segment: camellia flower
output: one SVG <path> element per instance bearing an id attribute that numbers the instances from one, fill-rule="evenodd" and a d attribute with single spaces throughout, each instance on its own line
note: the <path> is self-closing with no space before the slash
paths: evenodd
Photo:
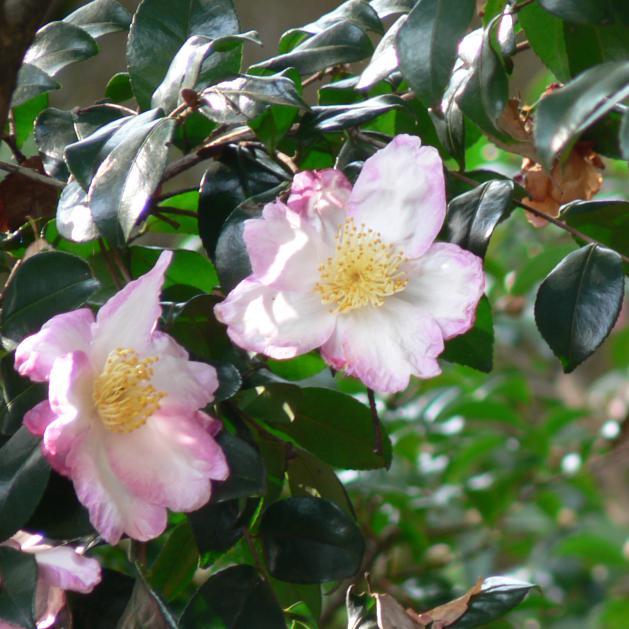
<path id="1" fill-rule="evenodd" d="M 101 570 L 99 562 L 95 559 L 85 557 L 69 546 L 53 546 L 43 543 L 41 535 L 32 535 L 21 531 L 2 544 L 26 553 L 33 554 L 37 564 L 38 574 L 35 602 L 35 615 L 38 629 L 44 629 L 53 626 L 57 615 L 65 606 L 65 591 L 73 591 L 83 593 L 90 593 L 101 580 Z M 14 629 L 15 625 L 0 620 L 0 629 Z"/>
<path id="2" fill-rule="evenodd" d="M 278 200 L 265 206 L 261 218 L 244 221 L 244 237 L 253 273 L 240 283 L 215 310 L 218 318 L 228 325 L 229 337 L 241 347 L 279 359 L 290 358 L 319 347 L 326 362 L 361 379 L 367 386 L 386 393 L 405 389 L 412 374 L 426 379 L 441 373 L 436 359 L 444 348 L 444 340 L 467 331 L 474 323 L 476 307 L 485 287 L 481 259 L 453 244 L 434 242 L 444 220 L 446 203 L 442 164 L 435 148 L 421 146 L 419 138 L 402 134 L 367 160 L 353 188 L 341 171 L 331 169 L 297 174 L 286 204 Z"/>
<path id="3" fill-rule="evenodd" d="M 171 252 L 163 252 L 152 270 L 126 286 L 103 306 L 96 317 L 86 308 L 55 316 L 42 327 L 41 331 L 23 340 L 16 350 L 15 364 L 19 373 L 37 381 L 49 381 L 49 397 L 26 414 L 23 422 L 33 434 L 43 435 L 42 450 L 54 469 L 72 479 L 78 498 L 88 509 L 93 526 L 109 543 L 116 543 L 124 533 L 137 540 L 146 540 L 160 535 L 166 527 L 167 508 L 177 511 L 195 511 L 209 500 L 212 480 L 224 480 L 229 474 L 224 454 L 213 438 L 221 424 L 199 410 L 210 402 L 218 385 L 215 369 L 204 363 L 189 361 L 187 352 L 169 336 L 155 329 L 161 311 L 159 297 L 165 271 L 171 259 Z"/>

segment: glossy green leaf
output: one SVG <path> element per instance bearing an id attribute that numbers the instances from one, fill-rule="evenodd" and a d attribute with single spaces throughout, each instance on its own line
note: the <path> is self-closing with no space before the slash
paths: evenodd
<path id="1" fill-rule="evenodd" d="M 487 298 L 483 296 L 477 308 L 475 323 L 471 330 L 462 335 L 453 338 L 446 341 L 444 351 L 440 357 L 447 361 L 468 366 L 488 374 L 493 368 L 494 333 L 491 307 Z"/>
<path id="2" fill-rule="evenodd" d="M 143 0 L 136 12 L 130 31 L 127 48 L 127 59 L 130 78 L 136 98 L 142 109 L 148 109 L 152 94 L 163 81 L 174 58 L 188 38 L 195 35 L 212 39 L 237 33 L 239 29 L 238 21 L 231 0 L 181 0 L 174 4 L 171 0 Z"/>
<path id="3" fill-rule="evenodd" d="M 77 129 L 86 135 L 78 141 L 67 146 L 64 153 L 65 160 L 72 174 L 80 185 L 88 192 L 93 178 L 102 163 L 116 147 L 131 138 L 134 132 L 157 119 L 160 114 L 159 110 L 153 110 L 136 116 L 126 116 L 116 118 L 104 124 L 89 134 L 85 134 L 84 125 L 77 124 Z"/>
<path id="4" fill-rule="evenodd" d="M 0 321 L 0 326 L 3 336 L 15 342 L 36 331 L 49 319 L 54 315 L 72 310 L 84 304 L 100 285 L 93 277 L 89 266 L 85 261 L 73 255 L 60 252 L 43 252 L 30 257 L 20 265 L 6 289 Z"/>
<path id="5" fill-rule="evenodd" d="M 221 571 L 214 575 L 199 589 L 186 608 L 181 619 L 182 626 L 191 629 L 204 629 L 208 627 L 228 627 L 232 629 L 281 629 L 285 627 L 284 616 L 270 586 L 264 581 L 253 567 L 248 565 L 236 565 Z"/>
<path id="6" fill-rule="evenodd" d="M 549 274 L 540 287 L 535 304 L 535 319 L 540 332 L 557 357 L 561 360 L 565 372 L 571 372 L 600 346 L 610 332 L 615 323 L 621 308 L 624 292 L 624 278 L 621 258 L 616 252 L 596 245 L 588 245 L 569 255 Z"/>
<path id="7" fill-rule="evenodd" d="M 368 57 L 374 50 L 368 35 L 358 26 L 351 22 L 339 22 L 314 35 L 293 48 L 290 52 L 285 53 L 254 65 L 252 68 L 265 69 L 279 71 L 293 66 L 301 74 L 309 74 L 340 63 L 351 63 Z"/>
<path id="8" fill-rule="evenodd" d="M 58 202 L 56 218 L 56 226 L 61 236 L 73 242 L 86 242 L 97 238 L 99 234 L 98 229 L 92 217 L 91 211 L 87 202 L 87 192 L 74 180 L 70 180 L 62 192 Z"/>
<path id="9" fill-rule="evenodd" d="M 330 466 L 307 452 L 302 450 L 295 450 L 287 461 L 286 472 L 292 496 L 310 496 L 319 497 L 334 503 L 351 517 L 355 517 L 352 505 L 346 490 Z"/>
<path id="10" fill-rule="evenodd" d="M 271 371 L 285 380 L 296 381 L 302 380 L 313 376 L 319 373 L 326 368 L 326 363 L 320 356 L 318 352 L 312 352 L 292 359 L 284 360 L 279 360 L 269 359 L 266 364 Z"/>
<path id="11" fill-rule="evenodd" d="M 621 62 L 607 64 L 588 70 L 562 88 L 552 93 L 541 101 L 536 111 L 535 142 L 540 157 L 545 166 L 550 169 L 555 158 L 568 150 L 584 130 L 602 117 L 616 105 L 629 95 L 629 64 Z"/>
<path id="12" fill-rule="evenodd" d="M 438 106 L 451 76 L 457 53 L 457 45 L 464 35 L 474 14 L 475 4 L 474 0 L 420 0 L 411 11 L 397 38 L 397 49 L 402 73 L 419 99 L 427 106 Z"/>
<path id="13" fill-rule="evenodd" d="M 37 575 L 37 565 L 33 555 L 20 552 L 10 547 L 0 547 L 0 582 L 2 586 L 0 590 L 0 621 L 26 629 L 35 629 L 35 598 Z"/>
<path id="14" fill-rule="evenodd" d="M 70 64 L 84 60 L 97 54 L 98 46 L 92 37 L 83 29 L 65 22 L 51 22 L 40 29 L 37 33 L 33 42 L 24 57 L 24 63 L 35 66 L 52 77 Z"/>
<path id="15" fill-rule="evenodd" d="M 147 208 L 152 195 L 159 184 L 168 156 L 168 146 L 175 124 L 174 119 L 162 118 L 134 129 L 123 142 L 114 148 L 100 166 L 91 183 L 88 200 L 92 215 L 101 233 L 113 243 L 120 243 L 129 238 L 134 227 Z"/>
<path id="16" fill-rule="evenodd" d="M 463 113 L 475 123 L 484 131 L 493 135 L 497 135 L 497 121 L 503 112 L 507 102 L 508 92 L 508 81 L 505 68 L 492 43 L 492 39 L 500 18 L 495 18 L 484 31 L 481 47 L 474 61 L 472 70 L 465 83 L 456 94 L 456 101 Z"/>
<path id="17" fill-rule="evenodd" d="M 395 14 L 402 13 L 408 13 L 412 8 L 415 3 L 415 0 L 370 0 L 371 5 L 377 13 L 381 20 Z"/>
<path id="18" fill-rule="evenodd" d="M 147 579 L 153 588 L 160 593 L 166 601 L 170 601 L 188 586 L 198 566 L 199 560 L 199 555 L 189 522 L 182 522 L 170 532 L 159 554 L 153 563 L 147 575 Z"/>
<path id="19" fill-rule="evenodd" d="M 355 522 L 334 503 L 310 496 L 287 498 L 271 505 L 263 514 L 260 527 L 260 534 L 269 571 L 277 579 L 298 583 L 319 583 L 353 577 L 361 567 L 365 544 L 359 529 Z"/>
<path id="20" fill-rule="evenodd" d="M 15 127 L 15 138 L 17 147 L 21 148 L 32 133 L 35 121 L 37 117 L 48 105 L 48 95 L 44 93 L 32 98 L 21 105 L 13 109 L 13 119 Z"/>
<path id="21" fill-rule="evenodd" d="M 64 22 L 80 27 L 88 33 L 94 38 L 96 38 L 109 33 L 128 30 L 131 23 L 131 16 L 127 10 L 115 0 L 93 0 L 80 7 L 64 18 Z"/>
<path id="22" fill-rule="evenodd" d="M 35 139 L 47 174 L 65 180 L 69 177 L 69 171 L 64 160 L 64 150 L 67 145 L 77 141 L 76 132 L 74 126 L 74 117 L 72 112 L 54 108 L 48 108 L 40 114 L 35 125 Z"/>
<path id="23" fill-rule="evenodd" d="M 75 129 L 79 140 L 84 140 L 106 125 L 122 118 L 128 118 L 130 121 L 132 112 L 127 108 L 115 104 L 107 103 L 105 104 L 98 104 L 83 108 L 74 111 L 75 117 Z M 142 119 L 139 115 L 133 118 L 137 120 Z"/>
<path id="24" fill-rule="evenodd" d="M 129 75 L 127 72 L 118 72 L 109 81 L 105 89 L 105 96 L 114 103 L 121 103 L 130 100 L 133 96 Z"/>
<path id="25" fill-rule="evenodd" d="M 453 96 L 448 96 L 442 103 L 443 112 L 440 113 L 433 110 L 429 111 L 438 139 L 447 151 L 457 162 L 462 170 L 465 168 L 465 142 L 466 128 L 463 114 L 460 109 Z"/>
<path id="26" fill-rule="evenodd" d="M 620 129 L 620 133 L 619 140 L 620 145 L 624 159 L 629 160 L 629 109 L 624 113 Z"/>
<path id="27" fill-rule="evenodd" d="M 522 27 L 533 50 L 540 59 L 553 73 L 558 80 L 563 82 L 568 81 L 571 76 L 567 49 L 564 37 L 564 25 L 562 20 L 544 10 L 537 3 L 532 3 L 521 9 L 518 13 L 518 21 Z"/>
<path id="28" fill-rule="evenodd" d="M 301 446 L 332 466 L 344 469 L 371 469 L 389 466 L 391 458 L 390 440 L 383 434 L 383 456 L 374 452 L 375 437 L 372 417 L 368 408 L 350 396 L 332 390 L 312 387 L 300 388 L 293 386 L 271 384 L 266 387 L 262 396 L 275 401 L 284 410 L 281 416 L 270 418 L 261 413 L 259 419 L 277 422 L 276 427 L 294 440 Z M 254 406 L 251 412 L 257 417 Z"/>
<path id="29" fill-rule="evenodd" d="M 581 232 L 623 255 L 629 256 L 629 202 L 623 201 L 578 201 L 562 207 L 561 217 L 564 221 Z"/>
<path id="30" fill-rule="evenodd" d="M 507 216 L 511 209 L 511 203 L 513 195 L 513 182 L 509 180 L 493 180 L 483 184 L 472 190 L 456 197 L 450 201 L 443 230 L 444 239 L 470 251 L 480 257 L 484 257 L 492 234 L 497 224 Z"/>
<path id="31" fill-rule="evenodd" d="M 49 75 L 32 64 L 24 63 L 21 67 L 17 77 L 17 84 L 12 97 L 11 103 L 11 107 L 16 107 L 37 96 L 61 88 L 60 84 Z"/>
<path id="32" fill-rule="evenodd" d="M 43 457 L 40 448 L 41 438 L 33 436 L 25 427 L 21 427 L 0 449 L 0 512 L 3 516 L 0 520 L 0 541 L 7 539 L 23 526 L 34 511 L 46 487 L 51 467 Z"/>
<path id="33" fill-rule="evenodd" d="M 404 107 L 404 101 L 397 96 L 390 94 L 386 94 L 355 103 L 340 105 L 316 106 L 312 108 L 312 113 L 305 116 L 302 123 L 303 128 L 313 128 L 325 133 L 339 131 L 366 123 L 379 116 L 394 109 Z"/>
<path id="34" fill-rule="evenodd" d="M 616 0 L 539 0 L 540 5 L 547 11 L 568 22 L 572 22 L 582 24 L 611 25 L 618 19 L 629 25 L 629 9 L 623 3 Z"/>
<path id="35" fill-rule="evenodd" d="M 0 359 L 0 435 L 12 435 L 21 425 L 24 414 L 45 398 L 47 394 L 47 385 L 43 383 L 35 383 L 18 375 L 14 368 L 14 354 L 8 354 Z"/>
<path id="36" fill-rule="evenodd" d="M 473 595 L 470 600 L 465 613 L 450 625 L 453 629 L 468 629 L 484 625 L 500 617 L 519 604 L 535 585 L 510 577 L 489 577 L 484 579 L 479 593 Z"/>
<path id="37" fill-rule="evenodd" d="M 287 76 L 280 74 L 264 77 L 249 75 L 244 75 L 236 79 L 218 84 L 206 89 L 202 94 L 203 104 L 201 110 L 207 117 L 222 124 L 245 124 L 263 112 L 268 105 L 284 105 L 308 110 L 308 105 L 303 101 L 297 90 L 295 83 Z"/>
<path id="38" fill-rule="evenodd" d="M 621 25 L 607 26 L 591 26 L 564 22 L 564 36 L 571 76 L 575 77 L 589 68 L 608 62 L 629 61 L 629 42 L 626 36 L 627 28 Z"/>
<path id="39" fill-rule="evenodd" d="M 240 438 L 224 431 L 218 436 L 217 441 L 221 447 L 227 459 L 230 474 L 227 480 L 215 482 L 213 486 L 212 502 L 217 503 L 244 497 L 263 495 L 266 489 L 266 475 L 265 468 L 259 453 L 254 446 Z"/>

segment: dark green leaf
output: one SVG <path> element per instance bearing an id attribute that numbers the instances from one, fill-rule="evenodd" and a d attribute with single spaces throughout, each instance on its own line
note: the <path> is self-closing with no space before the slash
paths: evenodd
<path id="1" fill-rule="evenodd" d="M 108 104 L 99 104 L 79 109 L 74 111 L 75 117 L 75 130 L 80 141 L 85 139 L 109 123 L 122 118 L 130 118 L 131 113 L 129 109 L 115 104 L 106 103 Z M 133 118 L 136 119 L 141 119 L 140 115 Z"/>
<path id="2" fill-rule="evenodd" d="M 114 103 L 121 103 L 133 98 L 133 92 L 131 86 L 129 75 L 127 72 L 118 72 L 109 81 L 105 89 L 105 96 Z"/>
<path id="3" fill-rule="evenodd" d="M 622 303 L 624 291 L 624 278 L 621 258 L 616 252 L 596 245 L 589 245 L 569 255 L 549 274 L 540 287 L 535 304 L 535 319 L 540 332 L 555 354 L 561 360 L 565 372 L 571 372 L 597 349 L 609 334 L 617 319 Z"/>
<path id="4" fill-rule="evenodd" d="M 137 101 L 142 109 L 149 108 L 152 94 L 163 81 L 173 59 L 189 37 L 196 35 L 210 39 L 238 33 L 239 29 L 238 21 L 231 0 L 179 0 L 176 4 L 169 0 L 143 0 L 136 12 L 129 36 L 127 50 L 127 58 L 130 78 Z"/>
<path id="5" fill-rule="evenodd" d="M 33 42 L 24 57 L 24 63 L 30 64 L 37 67 L 52 77 L 65 67 L 71 64 L 94 56 L 98 51 L 98 46 L 92 37 L 80 27 L 63 22 L 51 22 L 40 29 L 37 33 Z"/>
<path id="6" fill-rule="evenodd" d="M 543 164 L 550 169 L 556 157 L 569 149 L 576 140 L 579 134 L 603 116 L 617 104 L 629 95 L 629 63 L 617 62 L 605 64 L 588 70 L 566 85 L 549 95 L 541 101 L 536 111 L 535 142 Z"/>
<path id="7" fill-rule="evenodd" d="M 242 536 L 258 505 L 259 499 L 249 499 L 245 501 L 237 499 L 216 503 L 211 502 L 200 509 L 187 515 L 199 550 L 202 554 L 209 551 L 223 553 L 233 546 Z"/>
<path id="8" fill-rule="evenodd" d="M 189 585 L 198 566 L 199 560 L 199 555 L 189 522 L 182 522 L 169 533 L 166 541 L 159 554 L 151 566 L 147 578 L 153 588 L 162 594 L 166 601 L 170 601 Z"/>
<path id="9" fill-rule="evenodd" d="M 305 116 L 302 123 L 303 128 L 314 128 L 322 132 L 333 132 L 360 125 L 371 120 L 376 117 L 391 110 L 404 107 L 404 101 L 396 95 L 386 94 L 352 104 L 342 105 L 316 106 L 312 108 L 312 113 Z"/>
<path id="10" fill-rule="evenodd" d="M 465 168 L 465 143 L 466 127 L 463 115 L 452 94 L 442 102 L 442 114 L 431 109 L 430 116 L 433 123 L 438 139 L 447 151 L 457 162 L 462 170 Z"/>
<path id="11" fill-rule="evenodd" d="M 48 105 L 48 95 L 44 93 L 37 96 L 31 99 L 19 106 L 13 109 L 13 119 L 15 127 L 15 136 L 16 144 L 20 149 L 30 136 L 33 130 L 34 123 L 37 117 Z"/>
<path id="12" fill-rule="evenodd" d="M 521 9 L 518 13 L 518 20 L 525 32 L 528 40 L 534 52 L 540 59 L 553 73 L 558 80 L 564 82 L 568 81 L 571 75 L 570 71 L 568 55 L 564 38 L 564 24 L 560 19 L 543 10 L 538 4 L 534 3 Z"/>
<path id="13" fill-rule="evenodd" d="M 137 116 L 126 116 L 116 118 L 104 124 L 78 141 L 66 147 L 64 155 L 68 166 L 72 174 L 85 191 L 89 190 L 93 178 L 102 163 L 116 147 L 132 138 L 134 132 L 159 118 L 159 110 L 153 110 Z M 77 124 L 77 129 L 85 134 L 84 124 Z"/>
<path id="14" fill-rule="evenodd" d="M 12 97 L 11 107 L 16 107 L 41 94 L 61 88 L 60 84 L 46 73 L 35 66 L 24 62 L 18 74 L 16 87 Z"/>
<path id="15" fill-rule="evenodd" d="M 493 180 L 483 184 L 472 190 L 456 197 L 450 201 L 442 234 L 445 240 L 457 244 L 480 257 L 484 257 L 492 234 L 497 224 L 506 217 L 511 209 L 511 203 L 513 195 L 513 182 L 509 180 Z"/>
<path id="16" fill-rule="evenodd" d="M 549 12 L 566 21 L 581 24 L 610 25 L 614 23 L 617 19 L 622 19 L 626 25 L 629 25 L 629 11 L 626 6 L 622 7 L 623 3 L 616 0 L 539 0 L 540 5 Z M 619 6 L 614 7 L 615 3 Z"/>
<path id="17" fill-rule="evenodd" d="M 143 574 L 140 566 L 135 564 L 136 580 L 131 596 L 117 626 L 127 629 L 143 629 L 147 627 L 154 629 L 179 629 L 179 625 L 174 616 L 160 596 L 151 586 Z"/>
<path id="18" fill-rule="evenodd" d="M 345 488 L 336 475 L 332 467 L 305 451 L 301 450 L 294 450 L 288 459 L 286 472 L 292 496 L 312 496 L 319 497 L 334 503 L 353 519 L 355 516 L 351 502 Z"/>
<path id="19" fill-rule="evenodd" d="M 289 52 L 259 63 L 251 67 L 278 71 L 291 67 L 295 67 L 300 74 L 309 74 L 340 63 L 349 63 L 366 58 L 373 52 L 373 47 L 369 38 L 363 30 L 352 22 L 340 22 L 329 27 L 304 41 L 295 47 Z"/>
<path id="20" fill-rule="evenodd" d="M 50 469 L 40 450 L 40 444 L 41 438 L 33 436 L 26 427 L 21 427 L 0 449 L 0 512 L 3 516 L 0 520 L 0 541 L 7 539 L 23 526 L 34 511 L 47 485 Z"/>
<path id="21" fill-rule="evenodd" d="M 59 234 L 65 238 L 74 242 L 86 242 L 97 238 L 99 233 L 87 202 L 87 192 L 75 180 L 71 179 L 61 193 L 57 207 L 56 224 Z"/>
<path id="22" fill-rule="evenodd" d="M 286 626 L 282 612 L 269 585 L 261 578 L 253 567 L 248 565 L 236 565 L 221 571 L 211 577 L 197 592 L 185 610 L 181 619 L 181 625 L 187 629 L 204 629 L 208 627 L 219 627 L 229 629 L 282 629 Z"/>
<path id="23" fill-rule="evenodd" d="M 76 10 L 64 18 L 64 22 L 80 27 L 88 33 L 94 38 L 96 38 L 109 33 L 128 30 L 131 23 L 131 16 L 128 11 L 115 0 L 92 0 L 92 1 Z"/>
<path id="24" fill-rule="evenodd" d="M 130 577 L 114 570 L 104 569 L 102 573 L 102 580 L 88 596 L 70 591 L 66 592 L 72 612 L 73 628 L 78 629 L 111 629 L 116 626 L 131 596 L 134 586 L 134 580 Z"/>
<path id="25" fill-rule="evenodd" d="M 597 27 L 564 22 L 564 36 L 571 76 L 575 77 L 589 68 L 611 61 L 629 61 L 629 41 L 626 36 L 627 28 L 621 25 Z"/>
<path id="26" fill-rule="evenodd" d="M 483 580 L 481 591 L 471 597 L 467 609 L 463 615 L 450 625 L 454 629 L 470 629 L 474 627 L 482 626 L 500 617 L 514 607 L 518 605 L 535 585 L 509 577 L 490 577 Z"/>
<path id="27" fill-rule="evenodd" d="M 48 107 L 37 119 L 35 126 L 35 139 L 47 174 L 63 180 L 68 180 L 69 172 L 64 160 L 64 150 L 67 145 L 77 141 L 74 125 L 74 117 L 72 112 Z"/>
<path id="28" fill-rule="evenodd" d="M 484 31 L 482 42 L 479 52 L 474 61 L 473 69 L 455 96 L 457 103 L 464 114 L 480 127 L 483 131 L 496 135 L 497 131 L 496 124 L 506 105 L 508 94 L 508 81 L 505 68 L 492 43 L 494 32 L 498 24 L 500 17 L 493 20 Z"/>
<path id="29" fill-rule="evenodd" d="M 275 401 L 283 411 L 282 415 L 270 418 L 256 412 L 256 405 L 246 409 L 257 417 L 277 424 L 277 428 L 293 439 L 301 446 L 332 466 L 344 469 L 371 469 L 388 466 L 391 459 L 390 440 L 384 434 L 384 456 L 374 453 L 375 438 L 372 418 L 369 409 L 352 397 L 333 390 L 310 387 L 302 388 L 286 385 L 272 384 L 267 386 L 257 404 L 269 399 Z"/>
<path id="30" fill-rule="evenodd" d="M 411 11 L 398 36 L 397 47 L 401 71 L 420 100 L 427 106 L 435 106 L 439 104 L 450 78 L 457 54 L 457 46 L 465 33 L 474 14 L 475 0 L 420 0 Z"/>
<path id="31" fill-rule="evenodd" d="M 24 414 L 39 402 L 46 398 L 48 386 L 44 383 L 35 383 L 18 375 L 13 366 L 14 360 L 14 354 L 7 354 L 0 361 L 0 435 L 11 435 L 20 427 Z"/>
<path id="32" fill-rule="evenodd" d="M 466 333 L 446 341 L 444 352 L 440 355 L 444 360 L 465 365 L 486 373 L 490 372 L 493 367 L 493 349 L 494 341 L 493 320 L 491 307 L 487 298 L 484 295 L 478 305 L 474 327 Z"/>
<path id="33" fill-rule="evenodd" d="M 343 23 L 351 22 L 365 31 L 372 31 L 378 33 L 383 33 L 382 24 L 375 10 L 365 0 L 346 0 L 335 9 L 325 14 L 315 21 L 299 28 L 289 30 L 282 35 L 279 45 L 280 52 L 287 53 L 303 40 L 305 36 L 318 34 L 332 26 Z"/>
<path id="34" fill-rule="evenodd" d="M 229 123 L 241 124 L 246 123 L 257 116 L 264 110 L 266 105 L 286 105 L 305 109 L 309 107 L 301 98 L 294 83 L 289 77 L 280 74 L 264 77 L 245 75 L 231 81 L 220 83 L 205 90 L 202 95 L 204 104 L 200 110 L 210 118 L 222 124 Z"/>
<path id="35" fill-rule="evenodd" d="M 407 15 L 402 15 L 398 19 L 388 30 L 375 49 L 370 62 L 362 72 L 355 89 L 364 89 L 369 88 L 386 78 L 393 72 L 398 69 L 399 60 L 396 45 L 396 39 L 401 28 L 407 19 Z"/>
<path id="36" fill-rule="evenodd" d="M 257 138 L 263 142 L 270 154 L 273 154 L 279 144 L 291 128 L 297 117 L 298 111 L 296 107 L 284 105 L 272 105 L 264 110 L 261 114 L 248 122 L 249 127 L 255 132 Z"/>
<path id="37" fill-rule="evenodd" d="M 352 577 L 360 570 L 365 544 L 359 529 L 354 520 L 333 503 L 309 496 L 287 498 L 271 505 L 263 514 L 260 527 L 260 534 L 269 571 L 275 578 L 296 583 L 319 583 Z"/>
<path id="38" fill-rule="evenodd" d="M 145 211 L 155 190 L 159 184 L 168 156 L 168 146 L 175 124 L 174 119 L 162 118 L 135 129 L 107 157 L 100 166 L 90 185 L 89 202 L 93 217 L 101 233 L 113 243 L 120 243 L 129 237 L 134 227 Z"/>
<path id="39" fill-rule="evenodd" d="M 415 3 L 415 0 L 370 0 L 371 5 L 377 13 L 380 19 L 382 19 L 398 13 L 408 13 L 412 8 Z"/>
<path id="40" fill-rule="evenodd" d="M 3 336 L 15 342 L 36 331 L 52 316 L 80 307 L 100 285 L 93 276 L 87 263 L 76 256 L 60 252 L 43 252 L 30 257 L 19 266 L 6 290 L 0 321 Z"/>
<path id="41" fill-rule="evenodd" d="M 20 552 L 10 547 L 0 547 L 0 601 L 0 621 L 26 629 L 35 629 L 35 598 L 37 574 L 37 565 L 33 555 Z"/>
<path id="42" fill-rule="evenodd" d="M 277 186 L 286 179 L 286 174 L 261 151 L 238 146 L 226 146 L 222 155 L 221 161 L 214 161 L 202 179 L 199 203 L 199 234 L 206 250 L 212 259 L 215 259 L 217 243 L 221 229 L 227 218 L 245 199 L 260 194 Z"/>
<path id="43" fill-rule="evenodd" d="M 240 438 L 224 431 L 216 438 L 227 459 L 230 474 L 228 480 L 213 482 L 212 502 L 217 503 L 244 497 L 263 495 L 266 489 L 266 475 L 265 468 L 259 453 L 254 446 Z"/>
<path id="44" fill-rule="evenodd" d="M 578 201 L 562 207 L 561 218 L 574 228 L 623 255 L 629 256 L 629 202 L 623 201 L 594 201 L 584 202 Z"/>

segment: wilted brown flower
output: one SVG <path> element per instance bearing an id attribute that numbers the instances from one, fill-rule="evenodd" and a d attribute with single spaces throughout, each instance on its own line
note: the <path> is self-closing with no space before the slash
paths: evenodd
<path id="1" fill-rule="evenodd" d="M 529 158 L 524 158 L 521 172 L 516 179 L 525 189 L 529 196 L 522 199 L 525 203 L 553 217 L 558 217 L 560 206 L 575 200 L 589 200 L 600 190 L 603 179 L 601 172 L 605 167 L 599 155 L 593 151 L 590 144 L 586 142 L 581 142 L 576 144 L 569 156 L 563 163 L 556 162 L 550 174 L 538 163 Z M 534 227 L 544 227 L 548 221 L 527 211 L 527 218 Z"/>

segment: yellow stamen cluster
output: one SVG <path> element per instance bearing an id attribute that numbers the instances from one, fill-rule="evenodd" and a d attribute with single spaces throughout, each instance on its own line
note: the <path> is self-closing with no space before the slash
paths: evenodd
<path id="1" fill-rule="evenodd" d="M 348 218 L 336 233 L 336 248 L 335 255 L 329 258 L 319 267 L 320 279 L 315 288 L 324 304 L 335 304 L 334 313 L 344 313 L 367 305 L 380 306 L 384 304 L 384 298 L 399 292 L 404 289 L 408 282 L 404 272 L 399 269 L 406 259 L 394 246 L 383 242 L 379 233 L 362 225 L 358 228 L 352 218 Z"/>
<path id="2" fill-rule="evenodd" d="M 114 433 L 126 433 L 131 432 L 142 426 L 152 414 L 156 412 L 165 393 L 158 391 L 149 383 L 153 373 L 152 365 L 158 360 L 155 356 L 140 360 L 136 352 L 132 349 L 120 348 L 109 353 L 102 372 L 96 379 L 93 386 L 93 399 L 101 420 L 105 427 Z"/>

